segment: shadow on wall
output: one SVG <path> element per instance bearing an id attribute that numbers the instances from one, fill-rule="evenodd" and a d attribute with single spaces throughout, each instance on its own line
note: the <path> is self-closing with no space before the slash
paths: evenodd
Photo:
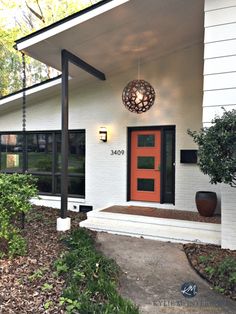
<path id="1" fill-rule="evenodd" d="M 215 212 L 215 214 L 219 215 L 220 213 L 221 215 L 221 196 L 218 192 L 217 195 L 217 206 Z"/>

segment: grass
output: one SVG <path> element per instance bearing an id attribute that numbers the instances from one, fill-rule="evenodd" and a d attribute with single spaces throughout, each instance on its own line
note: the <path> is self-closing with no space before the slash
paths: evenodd
<path id="1" fill-rule="evenodd" d="M 65 238 L 64 241 L 68 248 L 68 252 L 64 253 L 62 257 L 55 262 L 55 271 L 58 276 L 63 276 L 66 282 L 66 286 L 61 297 L 61 303 L 66 307 L 66 313 L 74 313 L 87 314 L 91 313 L 114 314 L 139 314 L 138 308 L 129 301 L 123 298 L 118 294 L 117 289 L 119 269 L 114 261 L 104 256 L 95 249 L 94 240 L 84 229 L 79 228 L 79 229 L 71 233 L 69 237 Z"/>

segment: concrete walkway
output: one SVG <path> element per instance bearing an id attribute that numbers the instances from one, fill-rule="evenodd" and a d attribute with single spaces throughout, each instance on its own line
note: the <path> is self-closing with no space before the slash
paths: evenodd
<path id="1" fill-rule="evenodd" d="M 140 313 L 149 314 L 171 313 L 178 314 L 189 314 L 193 313 L 198 314 L 232 314 L 236 313 L 236 303 L 228 298 L 217 293 L 201 278 L 195 272 L 190 266 L 184 253 L 181 244 L 177 244 L 162 242 L 109 234 L 107 233 L 97 233 L 97 239 L 98 247 L 105 255 L 115 259 L 117 263 L 121 268 L 124 273 L 121 278 L 121 284 L 120 291 L 123 296 L 132 300 L 140 309 Z M 196 296 L 191 298 L 184 297 L 181 292 L 181 285 L 186 282 L 193 282 L 197 284 L 198 292 Z"/>

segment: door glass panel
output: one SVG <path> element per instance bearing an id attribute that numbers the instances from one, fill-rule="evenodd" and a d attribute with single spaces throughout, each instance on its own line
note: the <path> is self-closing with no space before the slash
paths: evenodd
<path id="1" fill-rule="evenodd" d="M 155 161 L 155 157 L 141 157 L 139 156 L 137 161 L 138 169 L 154 169 Z"/>
<path id="2" fill-rule="evenodd" d="M 173 167 L 174 159 L 174 134 L 172 130 L 166 130 L 165 133 L 164 154 L 165 152 L 165 162 L 163 166 L 164 167 L 163 175 L 164 195 L 164 202 L 167 203 L 172 203 L 174 199 L 174 194 L 173 190 L 174 182 L 174 171 Z"/>
<path id="3" fill-rule="evenodd" d="M 154 191 L 154 179 L 144 179 L 138 178 L 137 181 L 137 190 L 142 191 Z"/>
<path id="4" fill-rule="evenodd" d="M 142 134 L 138 135 L 138 147 L 154 147 L 155 145 L 155 136 L 154 134 L 140 135 Z"/>

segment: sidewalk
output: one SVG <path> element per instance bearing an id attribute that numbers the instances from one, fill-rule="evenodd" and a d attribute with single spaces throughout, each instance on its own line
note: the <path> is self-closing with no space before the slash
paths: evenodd
<path id="1" fill-rule="evenodd" d="M 193 313 L 198 314 L 232 314 L 236 313 L 236 302 L 212 290 L 208 283 L 198 276 L 188 263 L 187 259 L 181 244 L 162 242 L 109 234 L 107 233 L 97 233 L 97 238 L 98 248 L 106 255 L 114 259 L 121 268 L 124 273 L 121 277 L 121 282 L 120 291 L 123 296 L 132 300 L 140 309 L 140 313 L 147 314 L 159 314 L 164 313 L 185 314 L 189 314 Z M 195 297 L 187 298 L 181 294 L 181 286 L 186 282 L 193 282 L 197 285 L 198 291 Z"/>

